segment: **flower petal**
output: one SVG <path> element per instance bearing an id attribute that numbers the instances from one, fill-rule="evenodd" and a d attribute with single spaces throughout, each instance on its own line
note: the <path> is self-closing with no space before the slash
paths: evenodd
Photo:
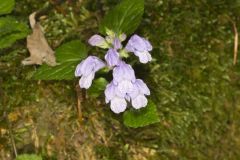
<path id="1" fill-rule="evenodd" d="M 152 60 L 151 54 L 150 53 L 146 51 L 147 52 L 140 52 L 136 51 L 135 54 L 135 55 L 139 57 L 139 60 L 140 62 L 145 64 Z"/>
<path id="2" fill-rule="evenodd" d="M 113 112 L 117 114 L 118 114 L 125 111 L 127 106 L 127 103 L 125 99 L 123 98 L 115 97 L 117 98 L 112 99 L 111 102 L 110 107 Z"/>
<path id="3" fill-rule="evenodd" d="M 93 46 L 97 46 L 103 48 L 108 48 L 108 45 L 106 41 L 102 36 L 96 34 L 94 35 L 89 39 L 88 43 Z"/>
<path id="4" fill-rule="evenodd" d="M 125 63 L 123 66 L 124 74 L 124 78 L 130 81 L 135 81 L 136 77 L 135 78 L 135 73 L 131 65 Z"/>
<path id="5" fill-rule="evenodd" d="M 94 70 L 95 72 L 101 69 L 107 65 L 102 61 L 102 60 L 97 57 L 94 57 L 94 64 L 95 62 Z"/>
<path id="6" fill-rule="evenodd" d="M 135 83 L 135 84 L 138 89 L 140 93 L 141 94 L 150 95 L 150 91 L 146 84 L 140 79 L 137 79 Z"/>
<path id="7" fill-rule="evenodd" d="M 111 100 L 114 98 L 116 94 L 115 93 L 116 87 L 113 83 L 112 81 L 110 84 L 108 84 L 106 88 L 104 93 L 105 93 L 106 100 L 110 101 Z"/>
<path id="8" fill-rule="evenodd" d="M 107 62 L 109 66 L 113 66 L 118 65 L 120 61 L 119 57 L 119 53 L 114 49 L 109 49 L 106 55 L 105 54 L 105 59 Z"/>
<path id="9" fill-rule="evenodd" d="M 113 79 L 115 84 L 119 83 L 120 82 L 124 79 L 124 75 L 123 77 L 124 73 L 123 69 L 120 67 L 120 66 L 116 66 L 113 70 Z"/>
<path id="10" fill-rule="evenodd" d="M 138 95 L 136 98 L 132 99 L 132 105 L 135 109 L 139 109 L 144 107 L 147 106 L 148 101 L 146 97 L 143 95 Z"/>
<path id="11" fill-rule="evenodd" d="M 132 99 L 136 98 L 140 93 L 139 89 L 136 84 L 133 84 L 133 89 L 131 90 L 132 91 L 127 94 L 132 98 L 130 99 Z"/>
<path id="12" fill-rule="evenodd" d="M 149 52 L 150 51 L 153 49 L 152 46 L 149 41 L 144 38 L 141 37 L 135 34 L 135 35 L 132 36 L 126 46 L 125 49 L 130 52 L 134 52 L 135 55 L 138 56 L 141 63 L 146 63 L 152 60 L 152 58 Z"/>
<path id="13" fill-rule="evenodd" d="M 152 46 L 148 40 L 144 39 L 147 49 L 147 51 L 152 51 L 153 47 Z"/>
<path id="14" fill-rule="evenodd" d="M 144 39 L 141 37 L 135 34 L 136 35 L 134 35 L 130 38 L 130 42 L 133 47 L 134 45 L 135 50 L 140 51 L 146 51 L 147 49 L 147 47 Z"/>
<path id="15" fill-rule="evenodd" d="M 117 87 L 121 95 L 124 95 L 131 92 L 133 90 L 133 86 L 132 82 L 127 80 L 123 80 L 123 81 L 119 83 Z"/>
<path id="16" fill-rule="evenodd" d="M 115 37 L 113 43 L 114 49 L 116 49 L 117 50 L 122 48 L 122 45 L 120 39 L 116 38 Z"/>
<path id="17" fill-rule="evenodd" d="M 93 71 L 92 73 L 86 76 L 82 76 L 79 82 L 80 88 L 84 88 L 87 89 L 91 86 L 92 82 L 93 78 L 94 79 L 95 74 Z"/>
<path id="18" fill-rule="evenodd" d="M 83 62 L 83 60 L 81 63 L 77 65 L 75 72 L 75 77 L 80 77 L 82 74 L 81 70 Z"/>
<path id="19" fill-rule="evenodd" d="M 119 83 L 124 80 L 135 81 L 136 78 L 135 75 L 133 68 L 129 65 L 122 61 L 121 61 L 118 66 L 113 69 L 113 74 L 114 82 L 115 84 Z"/>
<path id="20" fill-rule="evenodd" d="M 79 73 L 81 73 L 81 75 L 86 76 L 93 72 L 94 70 L 95 63 L 94 62 L 94 58 L 96 57 L 92 56 L 90 56 L 88 57 L 80 63 L 81 64 L 77 66 L 78 72 Z"/>
<path id="21" fill-rule="evenodd" d="M 135 50 L 134 46 L 132 46 L 132 44 L 128 42 L 125 48 L 126 51 L 130 52 L 134 52 Z"/>

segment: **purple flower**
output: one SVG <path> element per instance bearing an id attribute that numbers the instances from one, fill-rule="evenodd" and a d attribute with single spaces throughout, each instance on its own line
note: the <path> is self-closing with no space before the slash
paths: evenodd
<path id="1" fill-rule="evenodd" d="M 127 106 L 127 103 L 124 97 L 124 95 L 121 95 L 118 91 L 117 85 L 115 85 L 112 81 L 111 83 L 107 85 L 105 92 L 106 99 L 105 99 L 107 104 L 108 103 L 110 102 L 110 107 L 113 112 L 117 114 L 118 114 L 125 111 Z"/>
<path id="2" fill-rule="evenodd" d="M 105 56 L 105 59 L 108 65 L 112 67 L 113 66 L 118 65 L 120 61 L 119 53 L 114 49 L 110 48 Z"/>
<path id="3" fill-rule="evenodd" d="M 101 36 L 96 34 L 94 35 L 89 39 L 88 43 L 93 46 L 96 46 L 102 48 L 108 48 L 108 44 L 104 38 Z"/>
<path id="4" fill-rule="evenodd" d="M 88 89 L 91 85 L 95 75 L 95 72 L 99 70 L 105 66 L 105 63 L 97 57 L 93 56 L 89 56 L 84 60 L 76 67 L 75 74 L 76 77 L 80 77 L 81 75 L 81 78 L 79 82 L 80 87 L 83 88 Z"/>
<path id="5" fill-rule="evenodd" d="M 113 70 L 113 78 L 114 78 L 113 80 L 115 84 L 118 83 L 122 82 L 124 80 L 135 81 L 136 77 L 135 79 L 135 74 L 133 68 L 132 69 L 131 65 L 127 64 L 123 61 L 121 61 L 118 66 L 116 66 Z"/>
<path id="6" fill-rule="evenodd" d="M 122 61 L 121 61 L 118 66 L 116 66 L 113 70 L 113 83 L 118 86 L 118 89 L 121 94 L 131 93 L 130 92 L 132 91 L 133 87 L 132 81 L 133 82 L 135 82 L 136 76 L 135 78 L 135 74 L 133 68 L 129 65 Z"/>
<path id="7" fill-rule="evenodd" d="M 138 56 L 141 63 L 146 63 L 152 60 L 151 54 L 148 52 L 152 50 L 152 46 L 149 41 L 144 38 L 141 37 L 137 35 L 133 35 L 128 42 L 125 48 L 127 51 L 132 52 L 137 56 Z"/>
<path id="8" fill-rule="evenodd" d="M 150 95 L 150 91 L 146 84 L 140 79 L 136 79 L 136 80 L 133 85 L 133 89 L 131 93 L 127 94 L 129 95 L 131 99 L 132 105 L 135 109 L 138 109 L 146 106 L 148 102 L 147 97 L 146 99 L 145 95 Z"/>
<path id="9" fill-rule="evenodd" d="M 122 48 L 122 46 L 121 42 L 119 38 L 114 38 L 113 43 L 114 49 L 116 49 L 117 50 Z"/>
<path id="10" fill-rule="evenodd" d="M 115 36 L 108 36 L 106 37 L 106 41 L 110 44 L 112 44 L 112 48 L 116 49 L 114 50 L 122 49 L 122 45 L 121 42 L 122 42 L 119 38 L 114 35 Z M 123 38 L 125 37 L 120 37 Z"/>
<path id="11" fill-rule="evenodd" d="M 97 34 L 92 36 L 89 40 L 89 44 L 93 46 L 97 46 L 103 48 L 108 48 L 105 58 L 108 66 L 112 67 L 113 71 L 113 78 L 112 82 L 107 85 L 105 91 L 105 99 L 106 103 L 110 103 L 110 107 L 113 112 L 117 114 L 121 113 L 125 111 L 127 107 L 127 102 L 131 102 L 133 108 L 138 109 L 142 108 L 147 106 L 148 101 L 146 97 L 148 95 L 150 95 L 150 91 L 146 84 L 140 79 L 136 79 L 134 70 L 131 65 L 127 64 L 121 60 L 121 57 L 127 57 L 126 54 L 128 52 L 133 52 L 137 56 L 138 56 L 141 63 L 146 63 L 152 60 L 151 54 L 149 52 L 153 49 L 149 41 L 137 35 L 132 35 L 124 50 L 121 43 L 127 38 L 125 34 L 118 35 L 113 32 L 109 30 L 108 34 L 105 38 Z M 88 89 L 90 87 L 95 76 L 95 72 L 99 70 L 105 66 L 105 63 L 100 59 L 94 56 L 90 56 L 84 60 L 76 67 L 75 76 L 80 77 L 79 83 L 80 87 Z"/>
<path id="12" fill-rule="evenodd" d="M 127 101 L 131 101 L 132 105 L 135 109 L 139 109 L 146 106 L 148 102 L 146 95 L 150 95 L 150 91 L 146 84 L 140 79 L 136 79 L 134 71 L 131 66 L 122 61 L 113 69 L 113 81 L 109 84 L 107 86 L 105 92 L 106 99 L 106 103 L 110 102 L 110 106 L 111 110 L 115 113 L 119 113 L 124 112 L 127 106 Z"/>

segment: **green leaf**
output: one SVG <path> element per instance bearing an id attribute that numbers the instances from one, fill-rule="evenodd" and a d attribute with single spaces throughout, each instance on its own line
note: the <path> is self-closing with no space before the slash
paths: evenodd
<path id="1" fill-rule="evenodd" d="M 11 13 L 14 7 L 15 3 L 15 1 L 13 0 L 0 0 L 0 15 Z"/>
<path id="2" fill-rule="evenodd" d="M 33 154 L 22 154 L 24 155 L 20 155 L 15 159 L 18 160 L 42 160 L 42 158 L 37 155 Z"/>
<path id="3" fill-rule="evenodd" d="M 104 18 L 101 24 L 100 25 L 100 31 L 102 34 L 106 34 L 107 29 L 111 30 L 116 33 L 118 34 L 123 33 L 130 34 L 134 32 L 137 28 L 141 20 L 144 10 L 144 0 L 122 0 L 122 2 L 110 11 Z"/>
<path id="4" fill-rule="evenodd" d="M 26 24 L 18 22 L 17 20 L 11 17 L 4 17 L 0 18 L 0 49 L 1 49 L 9 47 L 15 42 L 20 39 L 22 39 L 26 37 L 28 35 L 29 31 L 29 30 Z"/>
<path id="5" fill-rule="evenodd" d="M 129 110 L 125 112 L 123 116 L 124 124 L 129 127 L 135 128 L 142 127 L 155 123 L 159 122 L 160 120 L 157 113 L 157 109 L 155 104 L 151 101 L 149 101 L 147 106 L 145 108 L 138 110 Z"/>
<path id="6" fill-rule="evenodd" d="M 56 65 L 58 66 L 52 67 L 46 65 L 42 65 L 33 76 L 34 79 L 47 80 L 69 80 L 74 78 L 74 75 L 75 69 L 77 65 L 81 60 L 85 58 L 87 54 L 87 50 L 85 45 L 80 42 L 82 41 L 76 40 L 64 44 L 57 49 L 56 50 L 56 58 L 58 63 L 60 64 Z"/>
<path id="7" fill-rule="evenodd" d="M 92 86 L 91 85 L 90 89 L 87 90 L 87 92 L 91 97 L 96 98 L 100 96 L 103 92 L 105 90 L 106 86 L 108 83 L 108 81 L 104 78 L 99 78 L 95 80 L 94 79 Z"/>

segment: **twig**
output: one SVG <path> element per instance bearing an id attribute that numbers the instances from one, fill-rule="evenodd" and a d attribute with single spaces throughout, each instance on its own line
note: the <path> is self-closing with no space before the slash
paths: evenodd
<path id="1" fill-rule="evenodd" d="M 84 101 L 85 97 L 85 92 L 84 91 L 80 89 L 79 85 L 77 83 L 76 87 L 77 99 L 77 107 L 76 105 L 77 108 L 78 118 L 81 123 L 83 118 L 82 113 L 82 102 Z"/>
<path id="2" fill-rule="evenodd" d="M 12 126 L 5 112 L 6 117 L 7 125 L 8 123 L 9 134 L 10 138 L 14 153 L 15 157 L 19 156 L 18 155 L 15 142 L 12 131 Z"/>
<path id="3" fill-rule="evenodd" d="M 238 50 L 238 42 L 239 44 L 238 40 L 239 42 L 238 36 L 238 32 L 236 24 L 228 15 L 227 17 L 232 24 L 234 33 L 234 56 L 233 63 L 235 66 L 237 62 Z"/>
<path id="4" fill-rule="evenodd" d="M 231 21 L 232 25 L 233 25 L 234 33 L 234 58 L 233 63 L 235 66 L 237 62 L 238 48 L 238 31 L 236 25 L 237 24 L 233 21 Z"/>

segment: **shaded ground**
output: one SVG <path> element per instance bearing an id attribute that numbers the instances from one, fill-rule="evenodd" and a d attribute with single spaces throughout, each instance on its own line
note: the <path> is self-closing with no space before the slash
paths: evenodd
<path id="1" fill-rule="evenodd" d="M 78 118 L 76 93 L 75 88 L 77 81 L 34 81 L 28 78 L 37 67 L 24 67 L 20 63 L 28 54 L 25 48 L 25 40 L 19 42 L 9 49 L 0 51 L 0 114 L 0 159 L 13 159 L 15 147 L 18 154 L 27 153 L 36 153 L 41 155 L 46 159 L 63 159 L 80 160 L 103 159 L 107 160 L 112 159 L 149 160 L 154 159 L 197 159 L 201 160 L 214 159 L 218 160 L 225 159 L 234 160 L 240 159 L 240 130 L 239 126 L 240 108 L 240 65 L 233 66 L 233 52 L 234 38 L 233 25 L 229 18 L 239 26 L 239 10 L 237 1 L 217 0 L 213 2 L 205 0 L 200 1 L 176 0 L 170 1 L 146 0 L 146 7 L 143 21 L 137 32 L 149 38 L 154 47 L 153 56 L 156 60 L 148 65 L 135 64 L 136 75 L 146 80 L 152 91 L 151 97 L 158 105 L 158 110 L 161 122 L 152 126 L 136 129 L 131 129 L 123 126 L 122 117 L 111 113 L 108 106 L 103 103 L 103 98 L 93 99 L 89 97 L 82 103 L 83 121 L 79 122 Z M 60 44 L 79 37 L 84 43 L 92 34 L 97 32 L 97 25 L 106 10 L 117 4 L 117 0 L 112 1 L 84 0 L 76 2 L 70 1 L 54 8 L 41 22 L 51 45 L 55 48 Z M 21 20 L 27 22 L 27 16 L 34 11 L 42 7 L 46 1 L 23 0 L 18 2 L 14 14 Z"/>

